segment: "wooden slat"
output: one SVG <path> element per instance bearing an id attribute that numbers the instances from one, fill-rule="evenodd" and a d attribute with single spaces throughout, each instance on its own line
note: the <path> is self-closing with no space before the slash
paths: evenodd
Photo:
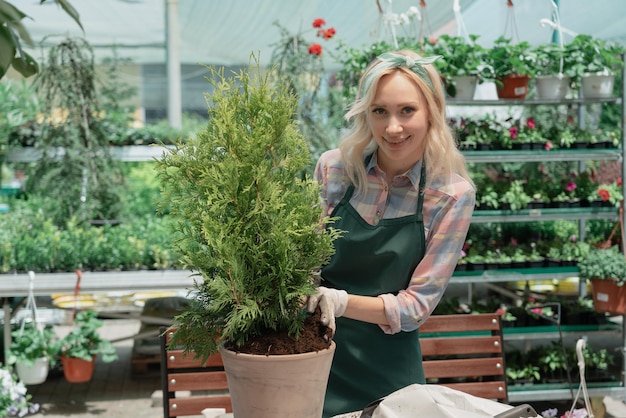
<path id="1" fill-rule="evenodd" d="M 504 366 L 503 358 L 499 357 L 491 358 L 460 359 L 444 360 L 432 360 L 424 362 L 424 369 L 426 378 L 470 377 L 481 376 L 496 376 L 504 374 Z"/>
<path id="2" fill-rule="evenodd" d="M 493 381 L 491 382 L 482 382 L 460 383 L 441 383 L 442 386 L 446 386 L 456 390 L 475 396 L 488 399 L 498 399 L 500 400 L 507 399 L 507 392 L 505 382 L 501 381 Z"/>
<path id="3" fill-rule="evenodd" d="M 202 410 L 209 408 L 225 408 L 227 412 L 233 412 L 229 395 L 218 395 L 214 396 L 201 396 L 182 398 L 169 399 L 169 416 L 171 417 L 195 415 L 202 415 Z"/>
<path id="4" fill-rule="evenodd" d="M 221 390 L 228 390 L 228 384 L 225 372 L 216 371 L 208 373 L 206 372 L 182 373 L 172 373 L 168 375 L 168 388 L 169 392 L 182 391 Z"/>
<path id="5" fill-rule="evenodd" d="M 167 352 L 167 367 L 170 369 L 189 368 L 210 367 L 223 367 L 223 362 L 220 354 L 218 353 L 211 355 L 203 365 L 200 359 L 194 359 L 194 353 L 189 353 L 185 354 L 183 350 L 171 350 Z"/>
<path id="6" fill-rule="evenodd" d="M 466 355 L 475 354 L 479 354 L 502 353 L 502 342 L 500 336 L 487 336 L 483 337 L 466 337 L 422 338 L 420 342 L 423 357 L 439 355 L 451 355 L 462 354 Z M 449 340 L 453 338 L 453 341 Z"/>
<path id="7" fill-rule="evenodd" d="M 421 334 L 428 333 L 451 332 L 476 331 L 496 331 L 500 329 L 498 314 L 459 314 L 457 315 L 431 315 L 419 329 Z"/>

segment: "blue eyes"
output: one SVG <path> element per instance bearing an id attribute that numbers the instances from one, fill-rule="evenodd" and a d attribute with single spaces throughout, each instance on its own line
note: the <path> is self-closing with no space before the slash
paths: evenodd
<path id="1" fill-rule="evenodd" d="M 400 113 L 403 115 L 409 115 L 415 112 L 416 110 L 415 108 L 411 107 L 405 107 L 401 109 Z M 382 108 L 372 108 L 372 113 L 376 115 L 386 115 L 387 113 L 386 109 Z"/>

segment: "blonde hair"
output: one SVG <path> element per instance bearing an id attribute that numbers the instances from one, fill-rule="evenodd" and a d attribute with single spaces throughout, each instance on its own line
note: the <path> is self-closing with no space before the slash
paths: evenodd
<path id="1" fill-rule="evenodd" d="M 438 71 L 431 63 L 421 65 L 430 80 L 426 80 L 421 75 L 405 65 L 390 65 L 379 57 L 369 65 L 360 79 L 357 97 L 344 117 L 349 123 L 349 130 L 339 146 L 347 175 L 355 187 L 357 193 L 364 193 L 367 184 L 364 158 L 376 151 L 377 145 L 368 126 L 369 108 L 374 99 L 379 81 L 384 76 L 398 71 L 417 85 L 425 97 L 430 116 L 430 127 L 427 134 L 423 159 L 426 165 L 426 187 L 430 186 L 436 179 L 447 184 L 455 173 L 467 180 L 473 187 L 473 183 L 468 173 L 465 159 L 457 147 L 453 133 L 447 123 L 444 92 Z M 418 60 L 422 58 L 411 50 L 401 50 L 391 53 Z"/>

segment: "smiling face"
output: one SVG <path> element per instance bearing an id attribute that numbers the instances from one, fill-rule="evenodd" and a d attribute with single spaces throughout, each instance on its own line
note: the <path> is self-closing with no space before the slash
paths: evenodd
<path id="1" fill-rule="evenodd" d="M 424 152 L 426 137 L 429 127 L 429 113 L 424 95 L 415 83 L 402 73 L 397 71 L 381 78 L 378 84 L 375 96 L 368 110 L 368 123 L 374 139 L 378 145 L 378 163 L 389 179 L 396 175 L 403 174 L 422 158 Z"/>

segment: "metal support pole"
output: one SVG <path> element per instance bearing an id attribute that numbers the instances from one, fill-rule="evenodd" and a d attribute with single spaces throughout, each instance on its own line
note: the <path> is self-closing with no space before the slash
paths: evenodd
<path id="1" fill-rule="evenodd" d="M 180 37 L 178 11 L 178 0 L 165 0 L 166 6 L 166 19 L 167 53 L 166 59 L 167 63 L 168 95 L 168 122 L 172 127 L 180 129 L 182 126 L 182 109 L 181 88 L 182 84 L 181 77 L 181 68 L 179 52 L 180 42 Z"/>

